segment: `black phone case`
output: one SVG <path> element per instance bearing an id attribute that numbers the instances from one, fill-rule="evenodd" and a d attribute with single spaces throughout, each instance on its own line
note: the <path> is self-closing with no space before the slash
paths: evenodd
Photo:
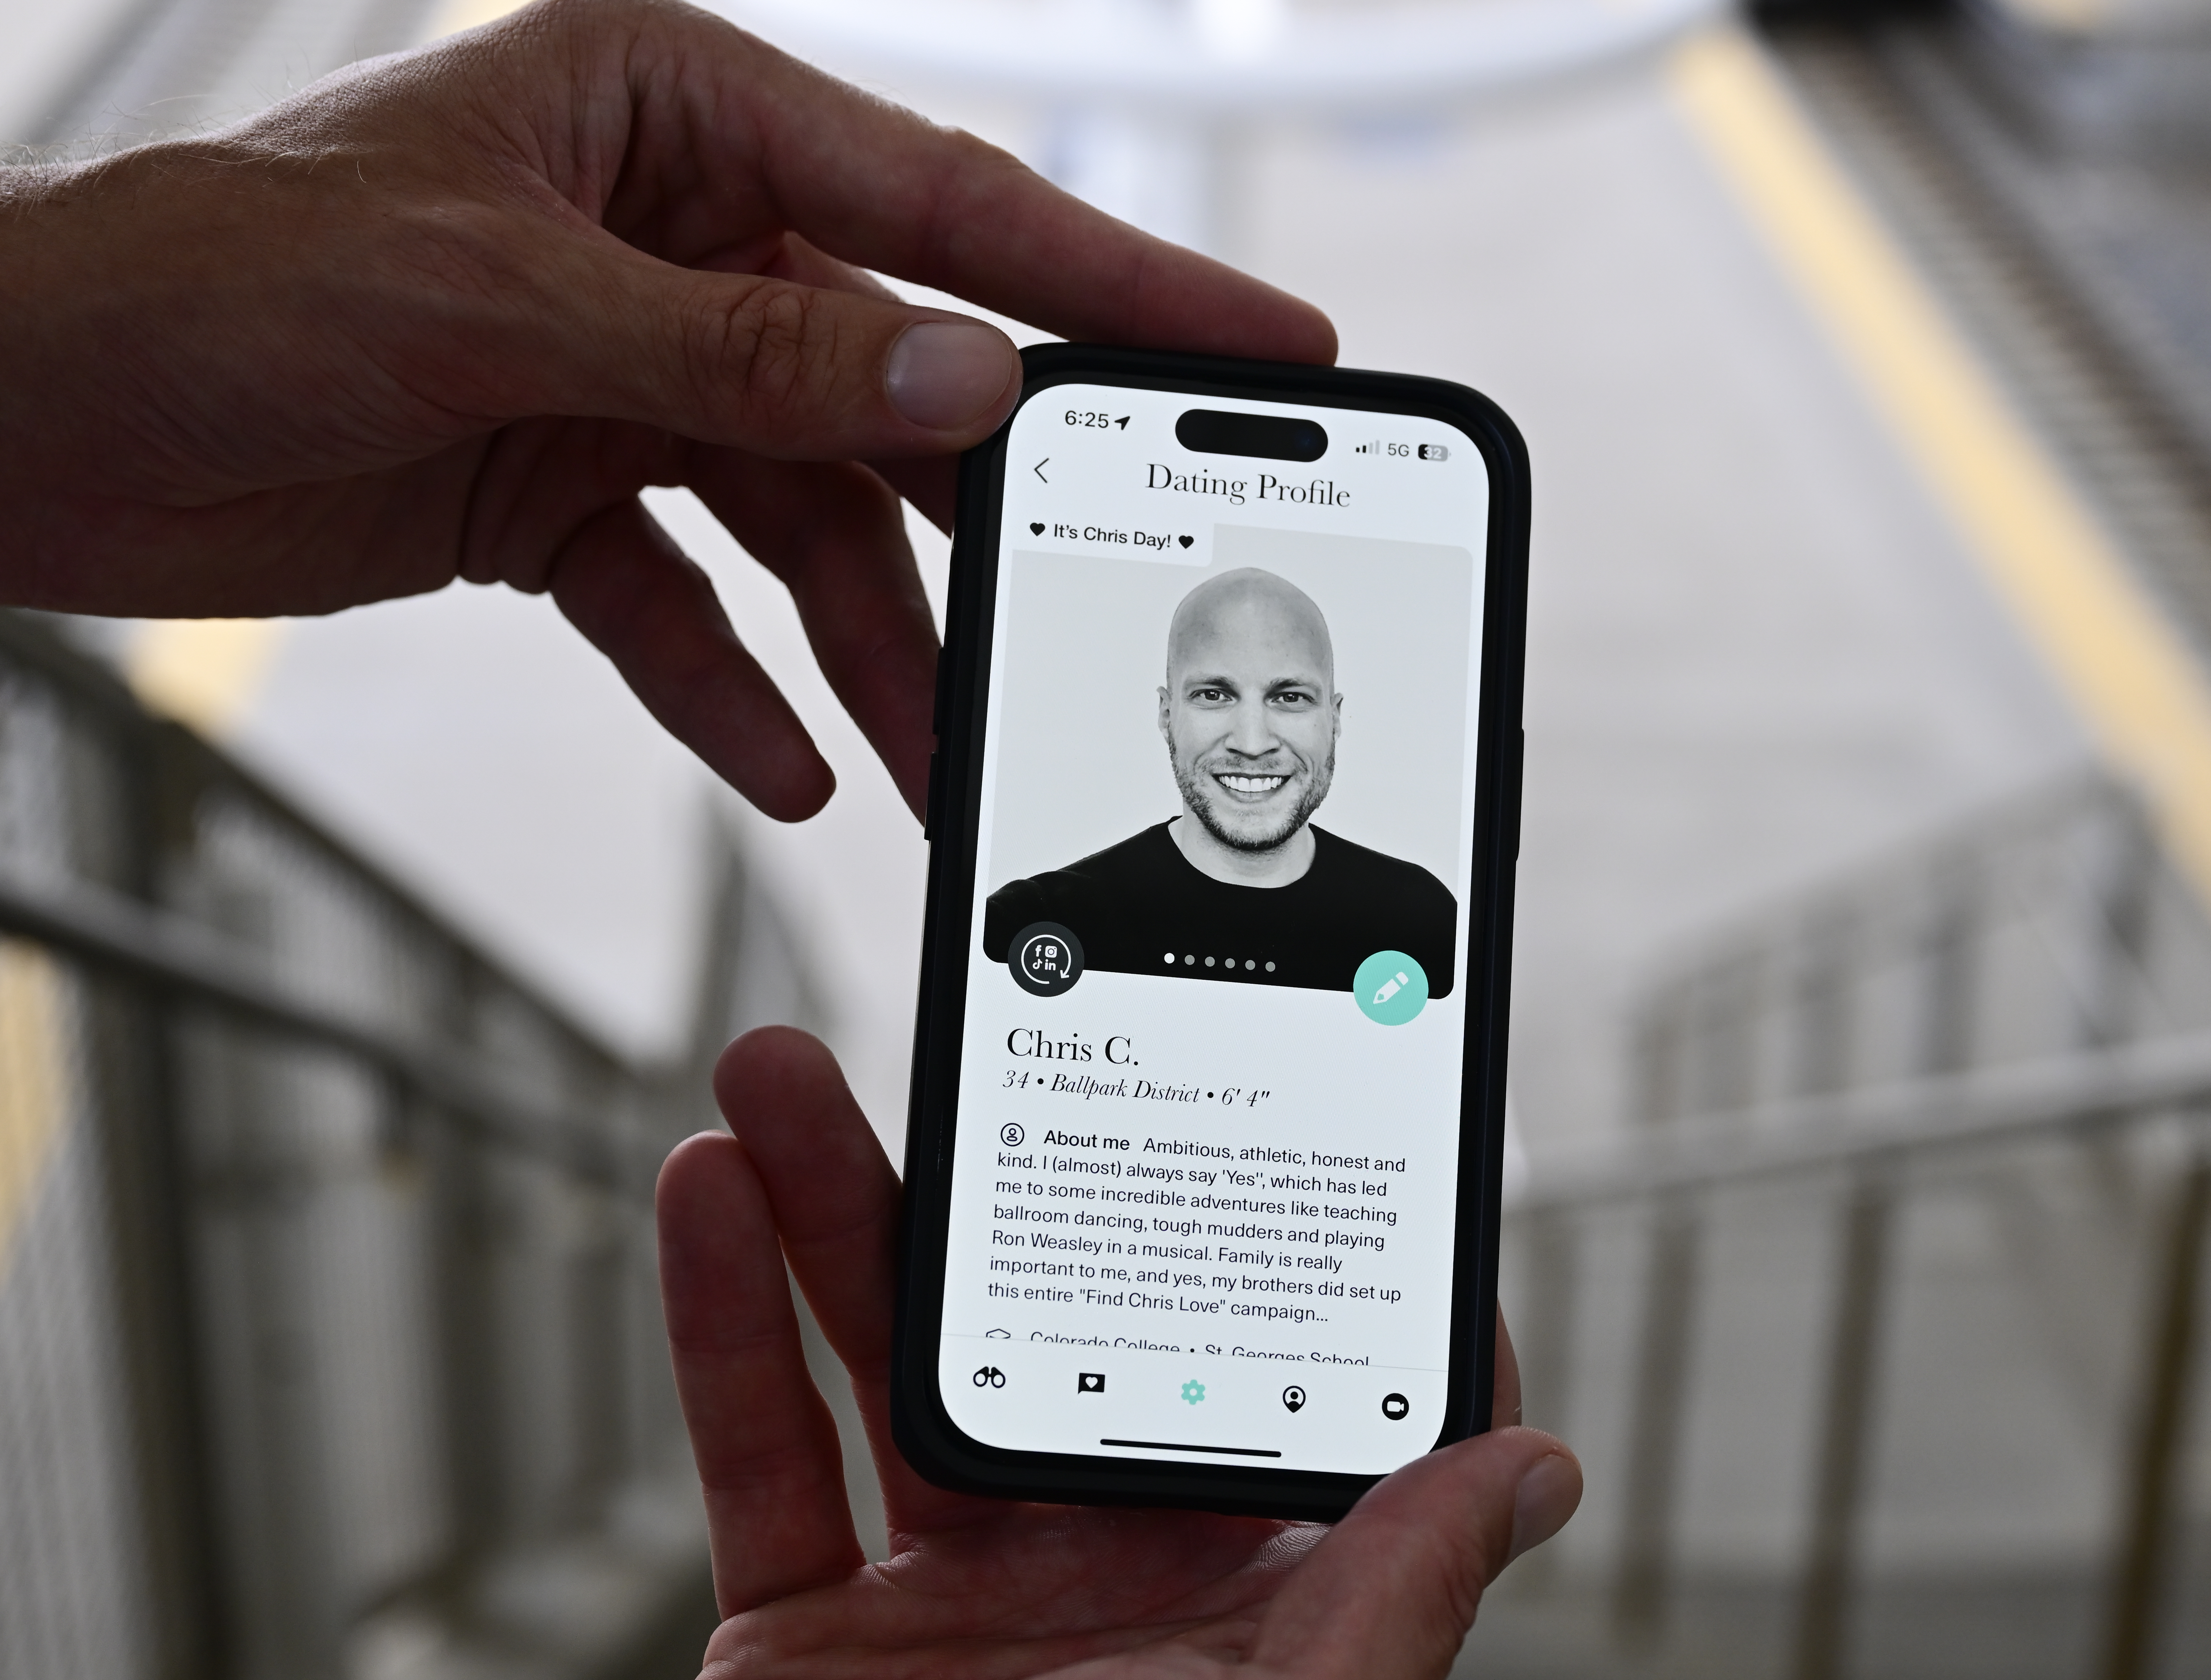
<path id="1" fill-rule="evenodd" d="M 944 647 L 937 678 L 927 829 L 931 851 L 907 1143 L 891 1397 L 893 1439 L 908 1462 L 933 1484 L 973 1494 L 1069 1503 L 1168 1507 L 1320 1520 L 1339 1519 L 1378 1477 L 1006 1450 L 976 1442 L 952 1422 L 939 1396 L 937 1364 L 965 992 L 974 948 L 972 890 L 979 823 L 982 678 L 989 659 L 1009 425 L 962 457 Z M 1023 402 L 1058 384 L 1094 382 L 1434 417 L 1462 430 L 1486 461 L 1491 488 L 1475 798 L 1475 850 L 1466 979 L 1469 1001 L 1451 1334 L 1454 1351 L 1439 1446 L 1490 1428 L 1514 875 L 1518 839 L 1530 476 L 1523 442 L 1511 421 L 1471 388 L 1416 376 L 1069 344 L 1025 349 Z"/>

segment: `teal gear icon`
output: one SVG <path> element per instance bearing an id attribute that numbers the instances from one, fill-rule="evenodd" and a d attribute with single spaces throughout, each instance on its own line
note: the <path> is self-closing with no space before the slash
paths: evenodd
<path id="1" fill-rule="evenodd" d="M 1193 1380 L 1185 1381 L 1181 1389 L 1181 1398 L 1187 1404 L 1194 1405 L 1204 1400 L 1206 1392 L 1205 1386 L 1201 1382 Z"/>

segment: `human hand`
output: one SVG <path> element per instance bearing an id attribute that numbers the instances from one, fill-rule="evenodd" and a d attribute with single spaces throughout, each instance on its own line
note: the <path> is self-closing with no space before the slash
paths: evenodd
<path id="1" fill-rule="evenodd" d="M 994 1501 L 945 1492 L 920 1481 L 891 1444 L 887 1417 L 898 1180 L 825 1048 L 793 1029 L 768 1028 L 741 1038 L 721 1058 L 715 1089 L 735 1134 L 694 1137 L 670 1155 L 658 1184 L 662 1286 L 678 1383 L 705 1492 L 721 1625 L 709 1646 L 704 1680 L 779 1675 L 872 1677 L 1205 1677 L 1241 1664 L 1258 1673 L 1383 1680 L 1442 1674 L 1453 1662 L 1484 1588 L 1512 1557 L 1559 1530 L 1580 1498 L 1579 1465 L 1554 1437 L 1510 1426 L 1426 1456 L 1380 1483 L 1335 1527 L 1190 1513 L 1071 1507 Z M 893 1555 L 868 1566 L 854 1537 L 835 1426 L 805 1367 L 784 1265 L 786 1258 L 830 1343 L 850 1372 L 883 1488 Z M 1496 1416 L 1517 1420 L 1517 1374 L 1500 1325 Z"/>
<path id="2" fill-rule="evenodd" d="M 544 591 L 611 658 L 655 716 L 767 813 L 794 819 L 820 808 L 834 782 L 796 716 L 737 640 L 706 579 L 642 510 L 640 487 L 686 484 L 792 591 L 823 671 L 918 810 L 925 781 L 936 634 L 904 533 L 898 491 L 948 525 L 954 455 L 995 429 L 1018 393 L 1018 360 L 1002 333 L 962 317 L 895 302 L 863 269 L 925 284 L 1073 339 L 1313 361 L 1333 359 L 1334 333 L 1320 313 L 1272 288 L 1116 222 L 1052 188 L 1005 154 L 825 77 L 715 18 L 668 0 L 554 0 L 423 51 L 356 65 L 227 131 L 144 147 L 76 168 L 0 170 L 1 602 L 96 614 L 197 616 L 313 614 L 468 580 Z"/>

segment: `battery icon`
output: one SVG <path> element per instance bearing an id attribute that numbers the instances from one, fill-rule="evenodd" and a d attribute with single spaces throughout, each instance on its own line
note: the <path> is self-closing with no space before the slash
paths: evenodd
<path id="1" fill-rule="evenodd" d="M 1441 461 L 1448 458 L 1448 447 L 1439 444 L 1423 444 L 1418 446 L 1419 458 L 1424 460 Z"/>

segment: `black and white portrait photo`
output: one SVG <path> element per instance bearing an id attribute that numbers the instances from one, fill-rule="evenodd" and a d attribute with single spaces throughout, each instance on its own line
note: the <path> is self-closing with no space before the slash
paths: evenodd
<path id="1" fill-rule="evenodd" d="M 1471 558 L 1463 551 L 1268 531 L 1221 530 L 1216 559 L 1252 555 L 1272 564 L 1220 565 L 1201 573 L 1117 560 L 1089 561 L 1054 556 L 1015 556 L 1012 622 L 1021 640 L 1009 655 L 997 789 L 1000 835 L 982 931 L 984 955 L 1002 962 L 1012 936 L 1038 922 L 1074 932 L 1089 970 L 1348 991 L 1360 963 L 1378 950 L 1403 951 L 1421 964 L 1433 998 L 1448 995 L 1455 981 L 1457 901 L 1451 885 L 1462 824 Z M 1092 841 L 1062 852 L 1057 866 L 1001 876 L 1027 829 L 1068 826 L 1072 814 Z M 1123 646 L 1148 612 L 1151 683 L 1141 687 Z M 1112 729 L 1071 727 L 1047 747 L 1036 725 L 1112 709 Z M 1141 795 L 1125 763 L 1139 720 L 1153 736 Z M 1315 589 L 1322 587 L 1365 646 L 1349 658 Z M 1122 810 L 1116 833 L 1091 788 L 1110 782 Z M 1021 657 L 1040 646 L 1070 653 L 1078 639 L 1088 657 L 1056 662 Z M 1138 599 L 1104 610 L 1117 583 Z M 1021 819 L 1040 804 L 1053 808 L 1044 822 Z M 1099 665 L 1127 671 L 1109 686 Z M 1341 781 L 1355 797 L 1331 806 Z"/>

